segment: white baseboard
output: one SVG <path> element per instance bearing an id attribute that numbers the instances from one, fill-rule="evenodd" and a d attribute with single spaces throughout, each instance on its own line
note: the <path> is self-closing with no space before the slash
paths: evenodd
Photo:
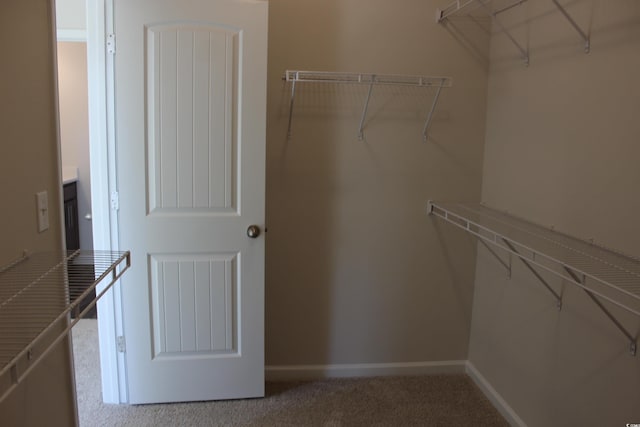
<path id="1" fill-rule="evenodd" d="M 465 373 L 467 360 L 455 360 L 453 361 L 421 362 L 391 363 L 349 364 L 317 365 L 296 365 L 286 366 L 278 365 L 265 367 L 265 379 L 271 381 L 302 380 L 310 380 L 330 378 L 361 377 L 419 375 L 452 374 Z"/>
<path id="2" fill-rule="evenodd" d="M 492 386 L 489 382 L 477 369 L 470 361 L 466 361 L 466 372 L 491 402 L 493 405 L 509 423 L 511 426 L 528 427 L 525 423 L 502 397 Z"/>

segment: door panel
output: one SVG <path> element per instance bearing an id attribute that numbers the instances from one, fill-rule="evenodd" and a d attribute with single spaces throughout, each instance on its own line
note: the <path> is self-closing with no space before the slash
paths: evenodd
<path id="1" fill-rule="evenodd" d="M 143 403 L 225 399 L 263 396 L 264 387 L 264 238 L 249 239 L 246 230 L 250 224 L 264 225 L 264 202 L 267 2 L 229 0 L 114 0 L 114 22 L 117 44 L 115 60 L 115 104 L 118 188 L 120 193 L 119 228 L 120 245 L 132 251 L 132 267 L 122 282 L 127 379 L 129 403 Z"/>
<path id="2" fill-rule="evenodd" d="M 233 106 L 237 104 L 239 30 L 212 25 L 182 24 L 156 25 L 147 29 L 147 61 L 148 103 L 149 155 L 150 211 L 155 212 L 186 208 L 205 209 L 209 211 L 230 212 L 234 210 L 237 193 L 236 184 L 238 180 L 235 168 L 237 148 L 237 135 L 234 129 L 237 122 L 237 113 Z"/>
<path id="3" fill-rule="evenodd" d="M 160 357 L 175 356 L 180 353 L 187 356 L 204 356 L 237 355 L 237 314 L 240 310 L 237 306 L 237 276 L 238 266 L 236 254 L 211 254 L 207 255 L 150 256 L 150 261 L 154 348 L 154 358 Z"/>

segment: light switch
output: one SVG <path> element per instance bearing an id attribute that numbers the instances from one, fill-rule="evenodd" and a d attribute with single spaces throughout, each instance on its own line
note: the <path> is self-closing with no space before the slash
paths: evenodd
<path id="1" fill-rule="evenodd" d="M 49 223 L 48 200 L 48 195 L 47 191 L 37 192 L 36 195 L 37 215 L 38 225 L 38 231 L 43 232 L 49 228 Z"/>

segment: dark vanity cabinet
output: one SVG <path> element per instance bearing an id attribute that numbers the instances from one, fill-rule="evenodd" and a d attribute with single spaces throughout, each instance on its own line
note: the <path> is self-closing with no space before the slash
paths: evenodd
<path id="1" fill-rule="evenodd" d="M 66 246 L 68 250 L 75 250 L 80 248 L 79 222 L 77 196 L 77 186 L 76 182 L 71 182 L 63 185 L 64 205 L 65 227 Z"/>
<path id="2" fill-rule="evenodd" d="M 77 186 L 76 182 L 71 182 L 63 185 L 66 247 L 68 251 L 74 251 L 80 248 L 79 218 L 77 196 Z M 70 261 L 67 266 L 70 295 L 72 302 L 88 288 L 95 280 L 94 265 Z M 88 303 L 95 299 L 95 289 L 81 301 L 78 306 L 78 312 L 83 311 L 87 307 Z M 98 315 L 94 306 L 83 316 L 86 318 L 94 318 Z M 72 317 L 75 317 L 76 312 L 72 311 Z"/>

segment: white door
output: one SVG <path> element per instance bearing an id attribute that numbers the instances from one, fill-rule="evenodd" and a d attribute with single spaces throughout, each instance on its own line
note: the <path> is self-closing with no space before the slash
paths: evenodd
<path id="1" fill-rule="evenodd" d="M 119 210 L 118 214 L 120 247 L 132 251 L 132 266 L 122 281 L 124 336 L 129 403 L 211 400 L 264 396 L 264 236 L 248 237 L 248 229 L 252 224 L 264 229 L 264 210 L 267 14 L 267 1 L 225 0 L 114 0 L 115 55 L 115 111 Z"/>

